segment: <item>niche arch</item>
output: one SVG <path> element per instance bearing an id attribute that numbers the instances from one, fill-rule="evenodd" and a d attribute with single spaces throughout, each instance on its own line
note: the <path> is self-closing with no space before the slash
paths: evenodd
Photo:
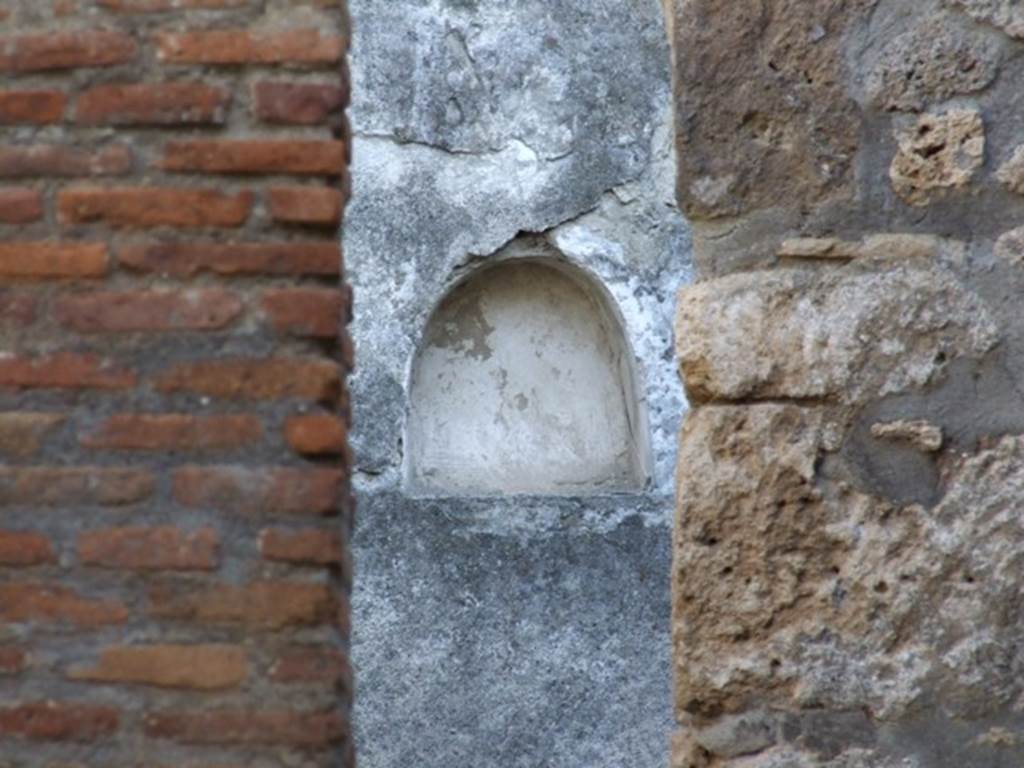
<path id="1" fill-rule="evenodd" d="M 404 457 L 406 489 L 413 494 L 481 496 L 503 494 L 573 495 L 644 490 L 650 477 L 646 416 L 638 393 L 634 357 L 612 298 L 598 281 L 568 261 L 548 256 L 519 255 L 477 268 L 448 291 L 429 319 L 411 368 Z"/>

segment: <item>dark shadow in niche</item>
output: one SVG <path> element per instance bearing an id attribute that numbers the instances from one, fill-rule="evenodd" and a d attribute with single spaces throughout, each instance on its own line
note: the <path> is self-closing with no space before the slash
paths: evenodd
<path id="1" fill-rule="evenodd" d="M 406 438 L 406 490 L 421 495 L 578 494 L 592 492 L 643 491 L 649 476 L 646 417 L 637 396 L 632 354 L 611 300 L 598 283 L 564 260 L 540 257 L 527 239 L 521 247 L 508 250 L 510 257 L 477 269 L 453 287 L 432 315 L 412 368 Z"/>

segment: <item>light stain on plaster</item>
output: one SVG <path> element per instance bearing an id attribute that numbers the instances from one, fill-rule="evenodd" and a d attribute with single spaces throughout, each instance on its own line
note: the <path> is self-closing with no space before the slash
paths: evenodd
<path id="1" fill-rule="evenodd" d="M 438 308 L 426 332 L 413 375 L 408 429 L 409 447 L 407 478 L 411 490 L 429 493 L 578 493 L 581 489 L 620 490 L 641 488 L 645 480 L 635 428 L 636 418 L 628 350 L 620 327 L 600 296 L 565 266 L 524 258 L 485 268 L 454 288 Z"/>

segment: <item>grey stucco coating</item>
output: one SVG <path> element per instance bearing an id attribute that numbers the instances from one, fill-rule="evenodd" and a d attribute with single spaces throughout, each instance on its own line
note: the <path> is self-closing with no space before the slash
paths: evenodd
<path id="1" fill-rule="evenodd" d="M 675 206 L 668 49 L 659 0 L 482 0 L 352 0 L 353 54 L 354 197 L 346 215 L 346 269 L 355 290 L 358 370 L 352 385 L 359 513 L 354 549 L 358 576 L 353 601 L 353 656 L 357 677 L 356 732 L 361 765 L 367 768 L 493 766 L 589 768 L 664 766 L 671 721 L 668 609 L 671 505 L 676 437 L 685 403 L 673 360 L 671 323 L 676 291 L 691 275 L 689 229 Z M 410 369 L 433 312 L 452 287 L 481 266 L 522 257 L 559 261 L 598 285 L 606 295 L 634 359 L 638 404 L 646 414 L 650 475 L 642 492 L 583 497 L 492 496 L 485 499 L 411 493 L 402 486 Z"/>

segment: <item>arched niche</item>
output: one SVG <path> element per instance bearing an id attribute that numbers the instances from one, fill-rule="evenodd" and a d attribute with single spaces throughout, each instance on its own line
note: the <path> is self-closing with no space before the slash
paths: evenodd
<path id="1" fill-rule="evenodd" d="M 602 288 L 573 266 L 551 259 L 512 258 L 478 270 L 453 288 L 431 317 L 412 369 L 406 440 L 406 480 L 409 491 L 435 495 L 560 494 L 641 490 L 648 479 L 646 429 L 634 382 L 633 360 L 619 320 Z"/>

